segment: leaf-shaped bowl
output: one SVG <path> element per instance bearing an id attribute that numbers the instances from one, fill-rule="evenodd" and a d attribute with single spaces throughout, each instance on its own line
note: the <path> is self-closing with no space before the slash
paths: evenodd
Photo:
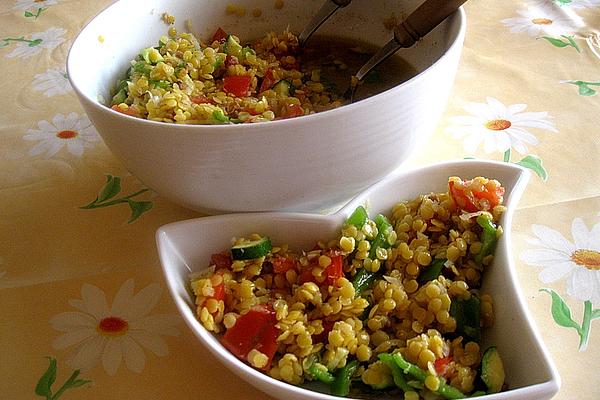
<path id="1" fill-rule="evenodd" d="M 207 268 L 211 255 L 228 248 L 232 238 L 256 232 L 269 236 L 277 243 L 287 243 L 298 250 L 311 247 L 316 240 L 334 238 L 343 222 L 358 205 L 366 205 L 370 215 L 378 213 L 388 214 L 394 203 L 434 191 L 445 191 L 449 176 L 459 176 L 465 179 L 481 176 L 496 179 L 506 188 L 505 203 L 507 210 L 500 222 L 505 231 L 498 244 L 493 264 L 487 269 L 483 279 L 483 291 L 491 294 L 495 301 L 495 326 L 484 333 L 484 345 L 496 345 L 503 358 L 509 390 L 483 397 L 490 400 L 511 399 L 550 399 L 560 388 L 560 378 L 554 365 L 529 314 L 519 289 L 511 249 L 511 221 L 518 202 L 529 180 L 529 170 L 507 163 L 471 160 L 460 160 L 396 173 L 371 187 L 334 214 L 322 215 L 283 212 L 232 214 L 194 219 L 165 225 L 157 231 L 156 240 L 165 278 L 172 296 L 183 318 L 203 345 L 237 375 L 259 389 L 277 398 L 327 400 L 336 397 L 278 381 L 250 367 L 239 360 L 223 347 L 215 336 L 206 330 L 195 317 L 194 301 L 188 289 L 189 275 Z"/>

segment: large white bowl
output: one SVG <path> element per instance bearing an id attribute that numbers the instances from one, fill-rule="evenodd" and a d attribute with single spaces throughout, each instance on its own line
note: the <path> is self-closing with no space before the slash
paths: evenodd
<path id="1" fill-rule="evenodd" d="M 160 228 L 156 236 L 159 254 L 165 278 L 171 294 L 181 314 L 190 328 L 204 346 L 208 348 L 222 363 L 243 379 L 272 396 L 287 400 L 334 400 L 334 397 L 281 382 L 255 370 L 239 360 L 225 349 L 216 338 L 202 326 L 195 316 L 194 300 L 187 289 L 190 275 L 208 267 L 211 254 L 222 251 L 230 247 L 232 237 L 238 237 L 256 232 L 269 236 L 278 243 L 287 243 L 298 250 L 311 247 L 318 239 L 327 240 L 336 236 L 343 222 L 357 206 L 366 204 L 371 215 L 378 213 L 388 214 L 395 202 L 412 199 L 420 194 L 446 190 L 449 176 L 456 175 L 466 179 L 481 175 L 499 180 L 506 189 L 505 202 L 507 209 L 500 222 L 505 231 L 498 244 L 493 262 L 484 275 L 482 291 L 492 295 L 495 302 L 495 323 L 493 328 L 484 331 L 484 346 L 493 345 L 498 347 L 505 366 L 508 391 L 482 397 L 487 400 L 546 400 L 556 394 L 560 386 L 559 375 L 529 315 L 518 285 L 511 250 L 511 224 L 514 211 L 529 179 L 529 171 L 512 164 L 467 160 L 440 164 L 395 174 L 376 184 L 334 214 L 326 216 L 296 213 L 247 213 L 208 217 L 173 223 Z"/>
<path id="2" fill-rule="evenodd" d="M 272 0 L 241 0 L 234 3 L 246 7 L 247 15 L 242 18 L 226 14 L 226 3 L 219 0 L 121 0 L 110 6 L 93 19 L 76 38 L 68 55 L 67 68 L 69 79 L 83 107 L 107 145 L 132 173 L 148 186 L 172 201 L 205 213 L 278 210 L 321 211 L 341 205 L 400 166 L 429 137 L 445 107 L 458 65 L 465 32 L 465 15 L 462 9 L 451 16 L 412 48 L 401 50 L 401 55 L 421 73 L 395 88 L 378 95 L 338 109 L 293 119 L 262 123 L 219 126 L 190 126 L 154 122 L 123 115 L 104 106 L 102 102 L 111 99 L 111 90 L 142 48 L 155 45 L 168 28 L 161 18 L 163 11 L 176 17 L 176 29 L 184 31 L 188 21 L 195 34 L 205 39 L 220 26 L 244 39 L 261 37 L 269 31 L 281 32 L 288 27 L 298 34 L 325 0 L 285 1 L 283 9 L 275 9 Z M 384 20 L 392 16 L 405 16 L 420 4 L 420 0 L 390 1 L 356 1 L 338 12 L 320 28 L 319 33 L 363 40 L 381 47 L 392 35 L 384 26 Z M 250 11 L 256 8 L 263 10 L 260 18 L 253 17 Z"/>

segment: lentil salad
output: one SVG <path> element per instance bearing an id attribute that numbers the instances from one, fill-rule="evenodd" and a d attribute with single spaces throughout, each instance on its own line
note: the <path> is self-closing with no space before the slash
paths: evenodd
<path id="1" fill-rule="evenodd" d="M 230 250 L 212 255 L 209 272 L 192 278 L 191 286 L 196 298 L 198 318 L 206 329 L 217 334 L 225 347 L 239 358 L 276 379 L 299 385 L 313 380 L 328 384 L 331 394 L 361 396 L 368 392 L 403 392 L 406 400 L 435 396 L 452 399 L 497 392 L 505 387 L 502 361 L 495 347 L 481 349 L 481 329 L 493 326 L 493 298 L 480 290 L 482 274 L 492 260 L 495 245 L 503 230 L 497 223 L 505 209 L 502 204 L 504 189 L 497 181 L 479 177 L 467 181 L 451 176 L 447 192 L 424 194 L 413 200 L 400 202 L 393 207 L 389 216 L 379 214 L 371 219 L 364 207 L 358 207 L 346 221 L 335 239 L 317 242 L 314 248 L 298 253 L 284 244 L 274 246 L 269 238 L 260 234 L 234 239 Z"/>
<path id="2" fill-rule="evenodd" d="M 123 79 L 119 80 L 111 104 L 112 109 L 133 116 L 155 121 L 191 124 L 218 124 L 260 122 L 294 117 L 339 107 L 344 99 L 321 81 L 318 68 L 301 68 L 298 56 L 299 49 L 298 38 L 288 31 L 278 34 L 272 32 L 260 39 L 248 44 L 242 44 L 239 38 L 219 28 L 209 40 L 202 42 L 191 33 L 179 32 L 173 27 L 169 27 L 167 35 L 161 37 L 157 46 L 143 49 L 131 64 Z"/>

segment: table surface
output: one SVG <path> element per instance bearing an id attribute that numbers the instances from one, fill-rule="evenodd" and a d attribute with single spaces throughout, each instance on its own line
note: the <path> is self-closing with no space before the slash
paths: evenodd
<path id="1" fill-rule="evenodd" d="M 221 366 L 197 341 L 180 318 L 163 282 L 154 239 L 155 230 L 163 224 L 200 216 L 167 201 L 144 187 L 109 151 L 85 115 L 66 77 L 65 63 L 70 43 L 85 23 L 112 1 L 70 0 L 3 0 L 0 4 L 0 51 L 4 112 L 0 114 L 0 343 L 0 392 L 5 399 L 37 399 L 49 383 L 55 399 L 166 398 L 202 398 L 261 399 L 266 397 Z M 600 39 L 593 26 L 600 27 L 600 0 L 474 1 L 466 3 L 468 26 L 461 62 L 449 104 L 426 148 L 409 161 L 413 165 L 425 165 L 436 161 L 470 157 L 522 164 L 535 172 L 514 216 L 513 247 L 518 276 L 527 304 L 562 377 L 562 387 L 555 399 L 599 399 L 600 387 L 597 383 L 600 348 L 600 325 L 593 323 L 600 311 L 600 237 Z M 82 209 L 94 200 L 109 179 L 120 180 L 119 201 Z M 111 335 L 111 315 L 128 324 L 129 332 Z"/>

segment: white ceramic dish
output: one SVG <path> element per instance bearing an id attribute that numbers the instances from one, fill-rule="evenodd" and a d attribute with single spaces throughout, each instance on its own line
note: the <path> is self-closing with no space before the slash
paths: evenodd
<path id="1" fill-rule="evenodd" d="M 246 7 L 246 17 L 226 14 L 226 3 L 218 0 L 122 0 L 113 4 L 93 19 L 76 38 L 69 53 L 67 67 L 69 79 L 83 107 L 105 142 L 118 159 L 145 184 L 167 198 L 184 206 L 206 213 L 285 210 L 318 212 L 341 205 L 397 168 L 424 143 L 435 127 L 445 107 L 458 65 L 466 28 L 465 14 L 462 9 L 451 16 L 412 48 L 399 51 L 403 58 L 421 72 L 401 85 L 375 96 L 338 109 L 302 117 L 263 123 L 210 126 L 166 124 L 130 117 L 107 108 L 100 99 L 111 100 L 111 90 L 141 49 L 155 45 L 168 28 L 161 18 L 163 11 L 176 17 L 176 29 L 186 31 L 186 21 L 191 22 L 192 32 L 206 39 L 220 26 L 244 39 L 259 38 L 269 31 L 281 32 L 287 28 L 298 34 L 322 4 L 322 0 L 285 1 L 283 9 L 275 9 L 272 0 L 239 0 L 234 5 Z M 380 47 L 392 37 L 383 22 L 392 15 L 405 16 L 420 4 L 419 0 L 382 0 L 374 7 L 369 1 L 356 1 L 333 16 L 317 33 L 365 40 Z M 263 10 L 260 18 L 253 17 L 251 11 L 257 8 Z"/>
<path id="2" fill-rule="evenodd" d="M 299 249 L 307 249 L 316 240 L 334 237 L 345 219 L 358 205 L 367 204 L 370 215 L 388 212 L 397 201 L 410 199 L 420 194 L 445 190 L 449 176 L 457 175 L 465 179 L 477 176 L 484 176 L 499 180 L 506 189 L 505 202 L 508 208 L 501 222 L 505 232 L 498 244 L 494 261 L 484 276 L 483 290 L 494 297 L 496 321 L 493 328 L 484 332 L 484 345 L 494 344 L 498 347 L 503 358 L 510 390 L 481 398 L 488 400 L 549 400 L 560 388 L 560 378 L 530 317 L 516 281 L 511 248 L 511 219 L 529 178 L 528 171 L 512 164 L 469 160 L 445 163 L 396 174 L 375 185 L 349 203 L 336 213 L 328 216 L 296 213 L 263 213 L 233 214 L 196 219 L 169 224 L 160 228 L 156 236 L 159 253 L 166 281 L 175 302 L 185 321 L 203 345 L 236 374 L 261 390 L 275 397 L 288 400 L 293 399 L 333 400 L 335 397 L 280 382 L 251 368 L 229 353 L 212 334 L 205 330 L 194 315 L 194 302 L 187 289 L 190 273 L 200 271 L 208 266 L 211 254 L 229 248 L 231 238 L 255 232 L 268 235 L 277 243 L 287 243 Z"/>

